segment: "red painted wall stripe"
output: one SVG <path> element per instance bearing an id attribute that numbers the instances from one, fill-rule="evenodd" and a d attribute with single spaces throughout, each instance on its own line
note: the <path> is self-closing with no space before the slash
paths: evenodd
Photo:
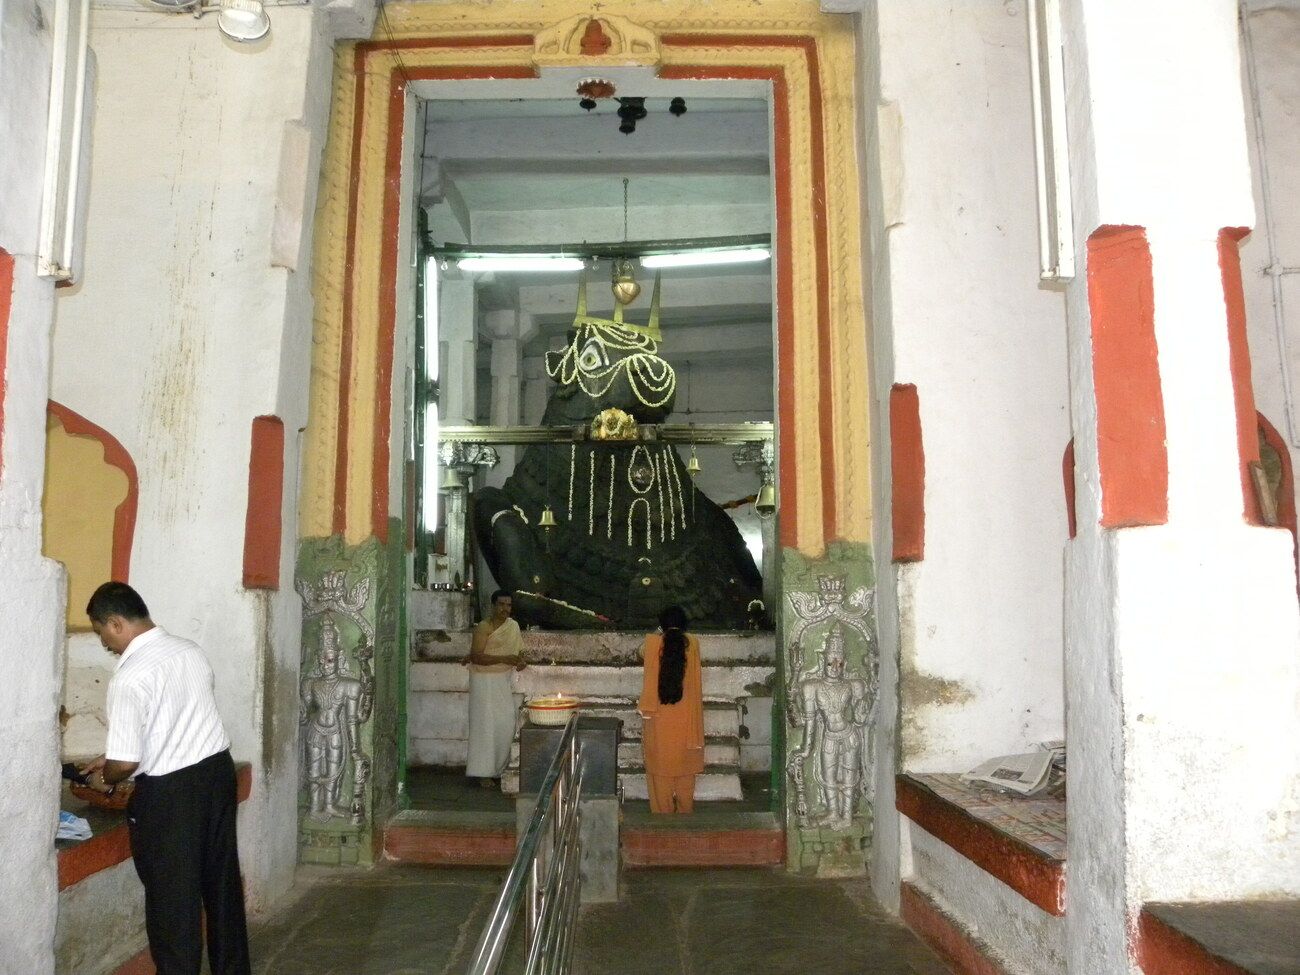
<path id="1" fill-rule="evenodd" d="M 957 975 L 1007 975 L 1006 970 L 991 958 L 982 945 L 954 919 L 943 911 L 915 885 L 904 881 L 900 891 L 900 912 L 903 920 L 912 931 L 934 950 Z"/>
<path id="2" fill-rule="evenodd" d="M 1243 497 L 1243 516 L 1248 523 L 1262 526 L 1263 522 L 1250 471 L 1250 463 L 1260 459 L 1257 421 L 1253 393 L 1244 296 L 1240 264 L 1239 242 L 1249 233 L 1248 228 L 1223 228 L 1218 235 L 1219 260 L 1227 317 L 1230 364 L 1237 423 L 1240 474 Z"/>
<path id="3" fill-rule="evenodd" d="M 48 412 L 55 416 L 69 434 L 93 438 L 102 445 L 104 461 L 122 470 L 127 479 L 127 494 L 115 510 L 111 559 L 112 581 L 129 582 L 129 571 L 138 506 L 139 487 L 137 469 L 131 456 L 120 442 L 108 431 L 60 403 L 50 400 L 47 404 Z"/>
<path id="4" fill-rule="evenodd" d="M 284 427 L 281 418 L 272 415 L 255 417 L 252 423 L 243 563 L 243 584 L 245 588 L 278 589 L 280 582 L 280 568 L 284 474 Z"/>
<path id="5" fill-rule="evenodd" d="M 925 478 L 925 461 L 918 392 L 914 384 L 894 384 L 890 392 L 890 438 L 892 485 L 891 506 L 894 562 L 914 562 L 922 560 L 924 556 L 925 512 L 924 500 Z"/>
<path id="6" fill-rule="evenodd" d="M 1076 488 L 1075 480 L 1076 462 L 1074 441 L 1072 437 L 1067 444 L 1062 459 L 1062 472 L 1065 498 L 1068 533 L 1069 538 L 1076 538 L 1077 532 Z"/>
<path id="7" fill-rule="evenodd" d="M 6 391 L 7 337 L 11 310 L 14 279 L 14 258 L 6 251 L 0 248 L 0 475 L 3 475 L 3 465 L 4 423 L 5 419 L 4 406 Z"/>
<path id="8" fill-rule="evenodd" d="M 1102 498 L 1101 525 L 1106 528 L 1164 524 L 1168 515 L 1168 471 L 1163 404 L 1154 327 L 1154 304 L 1150 248 L 1143 227 L 1107 226 L 1095 231 L 1088 240 L 1087 277 L 1093 352 L 1093 378 L 1097 408 L 1098 456 Z"/>
<path id="9" fill-rule="evenodd" d="M 1144 910 L 1139 915 L 1136 936 L 1136 956 L 1142 971 L 1147 975 L 1252 975 L 1248 971 L 1211 953 L 1196 941 L 1169 926 L 1152 914 Z"/>

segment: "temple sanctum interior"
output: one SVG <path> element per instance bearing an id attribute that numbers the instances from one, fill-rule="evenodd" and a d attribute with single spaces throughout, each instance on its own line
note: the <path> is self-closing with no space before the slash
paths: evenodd
<path id="1" fill-rule="evenodd" d="M 0 975 L 167 975 L 181 971 L 162 949 L 139 804 L 167 773 L 95 787 L 95 757 L 115 762 L 128 660 L 86 603 L 110 579 L 138 591 L 154 624 L 202 649 L 234 767 L 239 873 L 257 975 L 548 972 L 874 973 L 912 975 L 1300 975 L 1300 616 L 1295 469 L 1300 441 L 1300 0 L 654 0 L 0 0 L 0 736 Z"/>

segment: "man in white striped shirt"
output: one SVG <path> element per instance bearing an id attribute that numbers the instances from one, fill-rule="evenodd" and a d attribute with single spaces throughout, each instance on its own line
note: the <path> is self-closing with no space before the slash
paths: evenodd
<path id="1" fill-rule="evenodd" d="M 213 672 L 198 645 L 157 628 L 140 596 L 125 583 L 111 582 L 96 589 L 86 611 L 105 649 L 122 657 L 108 687 L 106 753 L 86 767 L 93 785 L 108 789 L 133 776 L 136 784 L 127 809 L 133 862 L 145 890 L 147 935 L 157 975 L 199 975 L 205 915 L 211 975 L 246 975 L 251 971 L 236 836 L 236 780 L 227 737 L 215 704 Z"/>

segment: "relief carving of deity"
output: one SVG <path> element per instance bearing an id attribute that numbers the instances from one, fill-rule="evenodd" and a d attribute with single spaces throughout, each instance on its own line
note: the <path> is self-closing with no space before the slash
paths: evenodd
<path id="1" fill-rule="evenodd" d="M 350 591 L 345 589 L 342 572 L 330 572 L 318 587 L 300 581 L 297 588 L 305 603 L 304 617 L 321 616 L 320 644 L 311 667 L 300 682 L 299 722 L 304 726 L 305 784 L 309 798 L 308 817 L 319 823 L 342 817 L 358 827 L 365 819 L 364 791 L 370 777 L 371 761 L 362 748 L 361 733 L 363 725 L 371 718 L 374 696 L 372 628 L 362 614 L 369 599 L 369 580 L 361 582 Z M 363 636 L 356 653 L 359 675 L 352 675 L 342 649 L 340 631 L 334 615 L 340 615 L 356 623 Z M 352 773 L 351 795 L 344 801 L 343 786 L 349 767 Z"/>
<path id="2" fill-rule="evenodd" d="M 870 619 L 875 592 L 863 587 L 848 595 L 843 577 L 821 576 L 817 593 L 792 592 L 787 595 L 796 621 L 791 630 L 786 688 L 787 719 L 791 728 L 802 732 L 802 741 L 791 752 L 787 765 L 800 826 L 850 830 L 861 799 L 871 795 L 870 731 L 876 703 L 875 642 Z M 865 641 L 862 671 L 848 671 L 845 639 L 849 630 L 858 633 Z M 809 630 L 821 624 L 829 624 L 813 665 L 805 667 L 803 639 Z"/>

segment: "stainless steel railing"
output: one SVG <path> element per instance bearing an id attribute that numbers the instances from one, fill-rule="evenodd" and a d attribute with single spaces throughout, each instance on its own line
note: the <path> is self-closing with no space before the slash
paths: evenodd
<path id="1" fill-rule="evenodd" d="M 537 803 L 474 952 L 468 975 L 495 975 L 503 960 L 521 899 L 525 905 L 526 922 L 525 975 L 563 975 L 569 971 L 574 944 L 574 934 L 580 897 L 580 840 L 582 769 L 576 732 L 578 716 L 571 716 L 539 789 Z"/>

